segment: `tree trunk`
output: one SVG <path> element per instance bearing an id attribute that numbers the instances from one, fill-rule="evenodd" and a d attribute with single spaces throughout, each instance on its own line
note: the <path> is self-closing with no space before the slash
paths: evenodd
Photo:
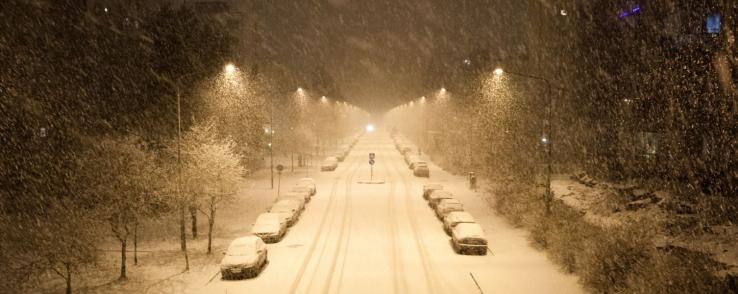
<path id="1" fill-rule="evenodd" d="M 126 240 L 121 240 L 121 268 L 119 280 L 124 281 L 122 280 L 127 280 L 126 269 Z"/>
<path id="2" fill-rule="evenodd" d="M 190 206 L 189 211 L 190 209 L 191 221 L 191 227 L 192 237 L 193 239 L 197 239 L 198 234 L 197 227 L 197 207 L 193 206 Z"/>
<path id="3" fill-rule="evenodd" d="M 181 249 L 182 251 L 186 251 L 186 243 L 185 222 L 185 210 L 183 206 L 180 209 L 179 224 L 180 222 L 180 237 Z"/>
<path id="4" fill-rule="evenodd" d="M 216 209 L 215 207 L 211 207 L 210 212 L 210 216 L 208 220 L 209 225 L 208 232 L 208 239 L 207 254 L 211 254 L 212 234 L 212 232 L 214 224 Z"/>
<path id="5" fill-rule="evenodd" d="M 136 265 L 138 264 L 137 253 L 137 245 L 138 221 L 135 221 L 134 224 L 134 232 L 133 236 L 134 248 L 134 265 Z"/>
<path id="6" fill-rule="evenodd" d="M 72 293 L 71 274 L 70 263 L 67 263 L 65 264 L 66 268 L 66 294 L 70 294 Z"/>
<path id="7" fill-rule="evenodd" d="M 189 260 L 186 243 L 185 224 L 185 209 L 184 205 L 180 205 L 180 224 L 181 250 L 183 251 L 185 259 L 186 267 L 185 266 L 185 271 L 189 271 Z"/>

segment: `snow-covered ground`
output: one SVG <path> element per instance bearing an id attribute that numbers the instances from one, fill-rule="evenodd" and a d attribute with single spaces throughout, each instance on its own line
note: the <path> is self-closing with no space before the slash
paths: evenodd
<path id="1" fill-rule="evenodd" d="M 202 276 L 194 279 L 202 283 L 188 283 L 185 293 L 242 293 L 257 292 L 280 293 L 479 293 L 476 282 L 484 293 L 572 293 L 583 292 L 576 277 L 562 273 L 556 266 L 546 259 L 545 254 L 530 247 L 524 231 L 513 228 L 493 213 L 480 196 L 466 188 L 464 178 L 450 175 L 431 163 L 431 180 L 413 177 L 387 135 L 376 133 L 364 137 L 335 172 L 320 173 L 316 178 L 318 191 L 299 221 L 281 242 L 269 245 L 269 265 L 256 279 L 227 282 L 210 276 L 217 272 L 217 263 L 212 264 L 212 270 L 202 272 Z M 440 182 L 460 199 L 485 229 L 492 253 L 485 256 L 463 256 L 455 254 L 442 226 L 421 196 L 422 185 L 429 181 Z M 236 214 L 244 215 L 243 226 L 230 222 L 231 232 L 245 231 L 255 214 L 263 210 L 263 206 L 241 202 L 241 207 L 232 206 L 228 208 L 229 219 Z M 356 182 L 369 177 L 368 152 L 376 153 L 375 177 L 385 180 L 385 184 L 360 184 Z"/>
<path id="2" fill-rule="evenodd" d="M 541 252 L 530 246 L 525 231 L 514 228 L 494 213 L 480 193 L 468 190 L 465 177 L 453 176 L 430 162 L 430 179 L 414 177 L 387 134 L 376 133 L 365 135 L 335 172 L 319 172 L 314 168 L 308 171 L 316 181 L 318 191 L 297 223 L 280 243 L 268 245 L 269 264 L 257 278 L 246 280 L 221 280 L 219 273 L 220 254 L 234 238 L 247 234 L 257 215 L 270 207 L 276 197 L 276 190 L 271 190 L 268 169 L 255 173 L 243 187 L 234 200 L 218 211 L 214 236 L 214 254 L 205 255 L 204 226 L 198 240 L 190 242 L 191 271 L 184 273 L 178 239 L 171 237 L 159 239 L 149 234 L 139 245 L 141 249 L 157 251 L 140 253 L 138 266 L 131 266 L 132 254 L 129 254 L 129 280 L 123 283 L 113 282 L 119 261 L 119 253 L 112 251 L 99 278 L 86 278 L 79 290 L 84 293 L 488 293 L 579 293 L 583 291 L 575 276 L 564 273 Z M 448 236 L 443 232 L 442 225 L 421 195 L 422 185 L 429 182 L 441 183 L 459 199 L 485 230 L 491 252 L 486 256 L 464 256 L 454 253 Z M 282 192 L 290 187 L 308 172 L 300 168 L 282 175 Z M 376 153 L 375 177 L 381 184 L 359 184 L 370 177 L 369 152 Z M 177 232 L 176 224 L 169 223 L 162 231 Z"/>

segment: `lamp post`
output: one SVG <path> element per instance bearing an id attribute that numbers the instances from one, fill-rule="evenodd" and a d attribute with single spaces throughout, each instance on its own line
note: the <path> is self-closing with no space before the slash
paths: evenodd
<path id="1" fill-rule="evenodd" d="M 551 205 L 553 197 L 551 189 L 552 163 L 552 109 L 553 105 L 552 88 L 551 82 L 547 79 L 543 77 L 521 73 L 510 71 L 506 71 L 499 67 L 498 67 L 492 72 L 497 76 L 501 76 L 506 73 L 515 76 L 544 82 L 546 89 L 547 103 L 546 126 L 545 124 L 546 131 L 545 135 L 541 140 L 546 147 L 546 183 L 545 204 L 546 212 L 548 215 L 551 211 Z"/>
<path id="2" fill-rule="evenodd" d="M 182 180 L 181 157 L 181 99 L 180 88 L 177 83 L 166 77 L 157 77 L 158 80 L 162 81 L 169 86 L 175 91 L 176 97 L 177 125 L 177 173 L 176 190 L 177 198 L 181 201 L 179 214 L 180 218 L 180 229 L 181 249 L 183 252 L 185 259 L 185 271 L 189 271 L 189 260 L 187 248 L 185 229 L 185 201 L 182 195 Z"/>

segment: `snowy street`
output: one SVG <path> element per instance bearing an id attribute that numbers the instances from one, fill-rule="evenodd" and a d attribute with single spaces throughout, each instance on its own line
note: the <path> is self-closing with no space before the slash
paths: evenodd
<path id="1" fill-rule="evenodd" d="M 454 252 L 440 222 L 422 198 L 422 186 L 428 179 L 414 177 L 392 145 L 392 141 L 385 133 L 377 132 L 363 137 L 336 171 L 322 173 L 316 177 L 318 190 L 295 226 L 291 227 L 286 237 L 279 243 L 268 245 L 269 264 L 256 279 L 230 281 L 214 279 L 202 288 L 187 290 L 196 293 L 242 293 L 263 291 L 268 288 L 270 293 L 537 293 L 577 293 L 582 291 L 575 276 L 564 274 L 540 252 L 530 246 L 523 231 L 514 229 L 503 220 L 495 215 L 480 196 L 466 188 L 464 177 L 454 177 L 432 164 L 430 181 L 441 183 L 464 203 L 465 207 L 485 229 L 491 252 L 485 256 L 461 256 Z M 375 178 L 386 180 L 386 184 L 358 184 L 357 181 L 369 178 L 370 168 L 367 155 L 370 151 L 376 153 Z M 250 207 L 228 207 L 229 214 Z M 221 226 L 244 226 L 238 223 L 230 222 Z"/>
<path id="2" fill-rule="evenodd" d="M 479 0 L 3 0 L 0 16 L 0 208 L 0 293 L 70 294 L 399 293 L 453 293 L 738 293 L 738 1 L 606 0 Z"/>

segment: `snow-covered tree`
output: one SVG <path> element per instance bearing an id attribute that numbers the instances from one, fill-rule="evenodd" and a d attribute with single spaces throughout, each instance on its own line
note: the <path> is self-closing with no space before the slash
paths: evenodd
<path id="1" fill-rule="evenodd" d="M 129 239 L 134 233 L 135 227 L 142 218 L 156 213 L 157 208 L 161 206 L 162 200 L 160 192 L 163 185 L 161 169 L 156 165 L 154 154 L 145 147 L 138 137 L 130 135 L 120 138 L 103 138 L 84 154 L 82 166 L 85 176 L 85 198 L 95 203 L 95 213 L 99 219 L 105 221 L 109 226 L 115 238 L 119 241 L 121 248 L 121 257 L 120 280 L 127 280 L 126 269 L 126 252 Z"/>

